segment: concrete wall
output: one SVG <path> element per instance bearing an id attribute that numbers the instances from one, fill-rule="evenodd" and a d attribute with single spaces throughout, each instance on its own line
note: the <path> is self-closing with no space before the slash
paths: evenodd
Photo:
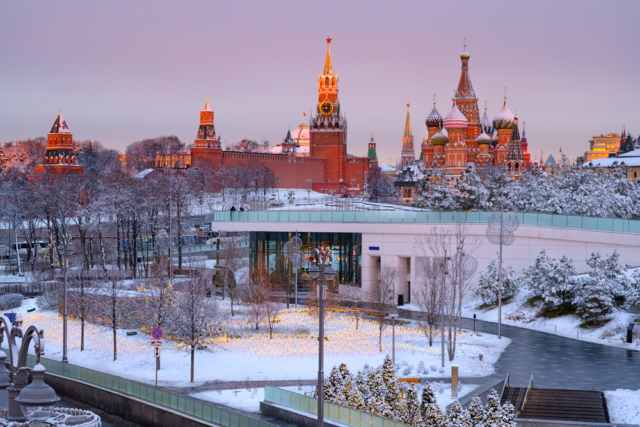
<path id="1" fill-rule="evenodd" d="M 420 250 L 416 243 L 419 236 L 430 232 L 456 234 L 456 224 L 395 223 L 295 222 L 244 222 L 238 221 L 224 222 L 214 222 L 214 227 L 220 230 L 247 231 L 274 231 L 323 232 L 362 233 L 362 263 L 363 289 L 369 289 L 376 270 L 381 265 L 390 265 L 404 270 L 409 258 L 410 271 L 403 275 L 396 290 L 397 295 L 406 292 L 406 285 L 409 280 L 415 290 L 419 284 L 416 278 L 416 258 L 420 256 Z M 545 248 L 550 257 L 560 257 L 565 255 L 573 259 L 578 273 L 587 272 L 586 260 L 593 251 L 609 255 L 616 249 L 620 254 L 620 260 L 622 264 L 640 265 L 640 234 L 602 231 L 521 225 L 515 232 L 515 243 L 503 249 L 505 264 L 512 267 L 518 275 L 533 262 L 540 251 Z M 467 229 L 471 240 L 475 239 L 479 245 L 472 255 L 478 259 L 478 271 L 484 270 L 491 258 L 495 257 L 499 247 L 490 243 L 485 236 L 487 224 L 467 224 Z"/>
<path id="2" fill-rule="evenodd" d="M 213 426 L 214 424 L 178 413 L 164 407 L 157 406 L 149 402 L 120 394 L 114 391 L 56 375 L 46 372 L 45 377 L 46 383 L 55 389 L 57 393 L 100 410 L 108 414 L 120 417 L 142 426 L 157 427 L 196 427 Z"/>

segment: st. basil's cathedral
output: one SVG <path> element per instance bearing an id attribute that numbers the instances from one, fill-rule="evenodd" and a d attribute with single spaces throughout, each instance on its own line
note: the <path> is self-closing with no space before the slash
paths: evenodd
<path id="1" fill-rule="evenodd" d="M 530 155 L 525 133 L 520 137 L 518 118 L 509 110 L 505 95 L 503 107 L 491 121 L 485 109 L 484 115 L 480 118 L 477 98 L 469 74 L 469 56 L 466 47 L 460 56 L 462 64 L 462 71 L 451 109 L 444 118 L 439 113 L 434 99 L 433 109 L 425 121 L 428 132 L 422 142 L 420 159 L 415 161 L 409 111 L 407 115 L 400 162 L 397 167 L 398 173 L 397 188 L 411 186 L 410 181 L 415 183 L 417 176 L 427 172 L 440 171 L 446 176 L 455 180 L 470 166 L 481 169 L 491 165 L 505 167 L 508 176 L 517 179 L 527 167 L 531 166 Z M 407 194 L 406 188 L 402 191 Z"/>

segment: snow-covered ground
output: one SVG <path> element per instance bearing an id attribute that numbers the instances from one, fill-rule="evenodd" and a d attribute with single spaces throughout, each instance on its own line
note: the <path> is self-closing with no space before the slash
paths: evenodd
<path id="1" fill-rule="evenodd" d="M 630 344 L 626 343 L 627 326 L 639 315 L 620 310 L 617 310 L 610 316 L 612 320 L 602 327 L 595 329 L 585 329 L 579 326 L 583 321 L 579 316 L 569 315 L 550 319 L 535 317 L 540 308 L 523 306 L 527 299 L 526 293 L 520 292 L 507 304 L 502 305 L 502 324 L 511 325 L 540 331 L 575 339 L 624 348 L 640 350 L 640 345 L 637 341 Z M 489 309 L 478 309 L 482 301 L 474 298 L 463 305 L 462 313 L 463 317 L 472 318 L 475 313 L 478 320 L 493 322 L 498 322 L 498 307 Z M 418 306 L 413 305 L 406 305 L 401 308 L 419 312 Z"/>
<path id="2" fill-rule="evenodd" d="M 283 323 L 294 320 L 301 323 L 299 333 L 281 333 L 270 339 L 268 335 L 254 335 L 236 339 L 219 339 L 209 341 L 207 350 L 196 352 L 195 361 L 196 384 L 217 380 L 281 380 L 314 379 L 317 374 L 317 322 L 314 318 L 291 309 L 280 314 Z M 80 351 L 80 326 L 78 321 L 69 319 L 69 363 L 151 384 L 155 381 L 155 361 L 150 337 L 138 329 L 136 336 L 126 336 L 126 330 L 118 330 L 118 359 L 113 362 L 113 344 L 111 331 L 101 326 L 87 325 L 85 331 L 85 352 Z M 345 314 L 331 314 L 326 323 L 325 366 L 329 368 L 344 362 L 354 374 L 367 366 L 376 367 L 382 364 L 384 355 L 391 352 L 391 328 L 385 328 L 383 336 L 383 353 L 379 352 L 377 346 L 377 325 L 361 320 L 359 331 L 355 331 L 353 318 Z M 422 334 L 412 324 L 402 327 L 396 326 L 396 360 L 401 367 L 398 373 L 400 377 L 427 377 L 436 380 L 449 377 L 451 363 L 447 360 L 443 372 L 429 370 L 431 366 L 440 367 L 440 346 L 438 341 L 431 348 Z M 490 335 L 462 333 L 458 338 L 455 362 L 459 367 L 459 377 L 480 377 L 494 373 L 493 365 L 510 341 Z M 54 312 L 43 312 L 36 308 L 34 299 L 27 299 L 18 311 L 22 313 L 25 327 L 36 323 L 45 329 L 46 358 L 61 360 L 62 319 Z M 190 361 L 189 353 L 181 350 L 177 344 L 165 339 L 162 355 L 162 368 L 158 374 L 159 385 L 172 386 L 194 385 L 189 383 Z M 427 369 L 427 373 L 417 373 L 418 362 L 423 362 Z M 481 353 L 485 360 L 478 360 Z"/>
<path id="3" fill-rule="evenodd" d="M 209 391 L 192 394 L 189 396 L 199 399 L 229 406 L 247 411 L 255 412 L 259 412 L 259 402 L 264 401 L 264 388 L 256 388 L 238 387 L 240 388 L 229 390 Z M 443 411 L 446 411 L 446 407 L 456 399 L 451 397 L 451 384 L 447 384 L 438 382 L 431 383 L 435 391 L 438 404 Z M 291 386 L 289 387 L 279 387 L 300 394 L 312 395 L 316 386 Z M 458 399 L 474 390 L 478 386 L 459 383 L 458 388 Z M 418 392 L 418 396 L 421 396 L 423 385 L 419 384 L 412 384 Z"/>
<path id="4" fill-rule="evenodd" d="M 606 401 L 611 423 L 632 424 L 640 425 L 640 390 L 634 390 L 618 389 L 614 391 L 605 391 L 605 397 Z"/>

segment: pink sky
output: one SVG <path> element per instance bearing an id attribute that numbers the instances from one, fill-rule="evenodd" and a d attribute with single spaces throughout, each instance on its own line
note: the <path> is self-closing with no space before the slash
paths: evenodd
<path id="1" fill-rule="evenodd" d="M 60 107 L 75 138 L 99 140 L 106 146 L 122 150 L 133 141 L 168 134 L 178 135 L 185 143 L 192 143 L 198 127 L 198 113 L 208 97 L 216 118 L 216 131 L 228 145 L 243 138 L 269 139 L 274 145 L 301 122 L 303 109 L 309 114 L 317 100 L 317 77 L 323 68 L 327 37 L 331 36 L 334 69 L 338 73 L 341 106 L 349 121 L 348 152 L 363 156 L 373 132 L 381 164 L 400 156 L 407 102 L 411 104 L 412 125 L 417 148 L 426 130 L 424 122 L 432 107 L 432 94 L 436 92 L 441 115 L 448 113 L 460 73 L 460 58 L 465 36 L 470 57 L 470 75 L 482 110 L 487 99 L 491 118 L 502 106 L 504 86 L 508 88 L 508 105 L 525 122 L 531 154 L 559 157 L 558 146 L 572 159 L 584 152 L 592 135 L 620 131 L 624 123 L 635 138 L 640 134 L 640 1 L 540 1 L 530 2 L 494 1 L 437 2 L 413 1 L 378 2 L 349 0 L 313 2 L 299 1 L 117 1 L 101 2 L 36 0 L 27 2 L 2 2 L 0 33 L 0 140 L 5 141 L 46 135 Z"/>

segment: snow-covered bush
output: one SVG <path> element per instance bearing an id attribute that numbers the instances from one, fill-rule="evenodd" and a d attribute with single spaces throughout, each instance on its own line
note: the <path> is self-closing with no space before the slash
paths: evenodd
<path id="1" fill-rule="evenodd" d="M 431 365 L 430 367 L 431 371 L 436 372 L 438 368 L 437 367 L 436 365 Z"/>
<path id="2" fill-rule="evenodd" d="M 494 258 L 490 260 L 486 270 L 480 273 L 478 277 L 478 286 L 474 293 L 481 298 L 486 305 L 497 305 L 498 301 L 499 279 L 499 275 L 498 260 Z M 502 274 L 502 291 L 501 293 L 503 301 L 515 295 L 517 288 L 517 283 L 513 278 L 514 273 L 513 268 L 509 266 L 505 266 L 503 261 Z"/>
<path id="3" fill-rule="evenodd" d="M 413 369 L 413 365 L 409 365 L 403 370 L 402 374 L 406 376 L 411 374 L 411 373 Z"/>
<path id="4" fill-rule="evenodd" d="M 421 360 L 418 364 L 417 372 L 420 373 L 424 372 L 426 368 L 424 362 L 422 361 Z"/>
<path id="5" fill-rule="evenodd" d="M 23 298 L 22 294 L 6 294 L 0 296 L 0 310 L 5 310 L 17 308 L 21 306 Z"/>
<path id="6" fill-rule="evenodd" d="M 45 291 L 36 298 L 36 305 L 40 310 L 49 311 L 58 311 L 59 297 L 59 290 L 54 289 L 49 291 Z"/>
<path id="7" fill-rule="evenodd" d="M 544 248 L 538 255 L 534 263 L 523 270 L 523 275 L 519 280 L 521 285 L 530 289 L 533 295 L 541 298 L 548 307 L 559 303 L 562 304 L 571 303 L 573 299 L 576 284 L 573 277 L 576 273 L 572 260 L 564 256 L 559 260 L 548 256 Z"/>

